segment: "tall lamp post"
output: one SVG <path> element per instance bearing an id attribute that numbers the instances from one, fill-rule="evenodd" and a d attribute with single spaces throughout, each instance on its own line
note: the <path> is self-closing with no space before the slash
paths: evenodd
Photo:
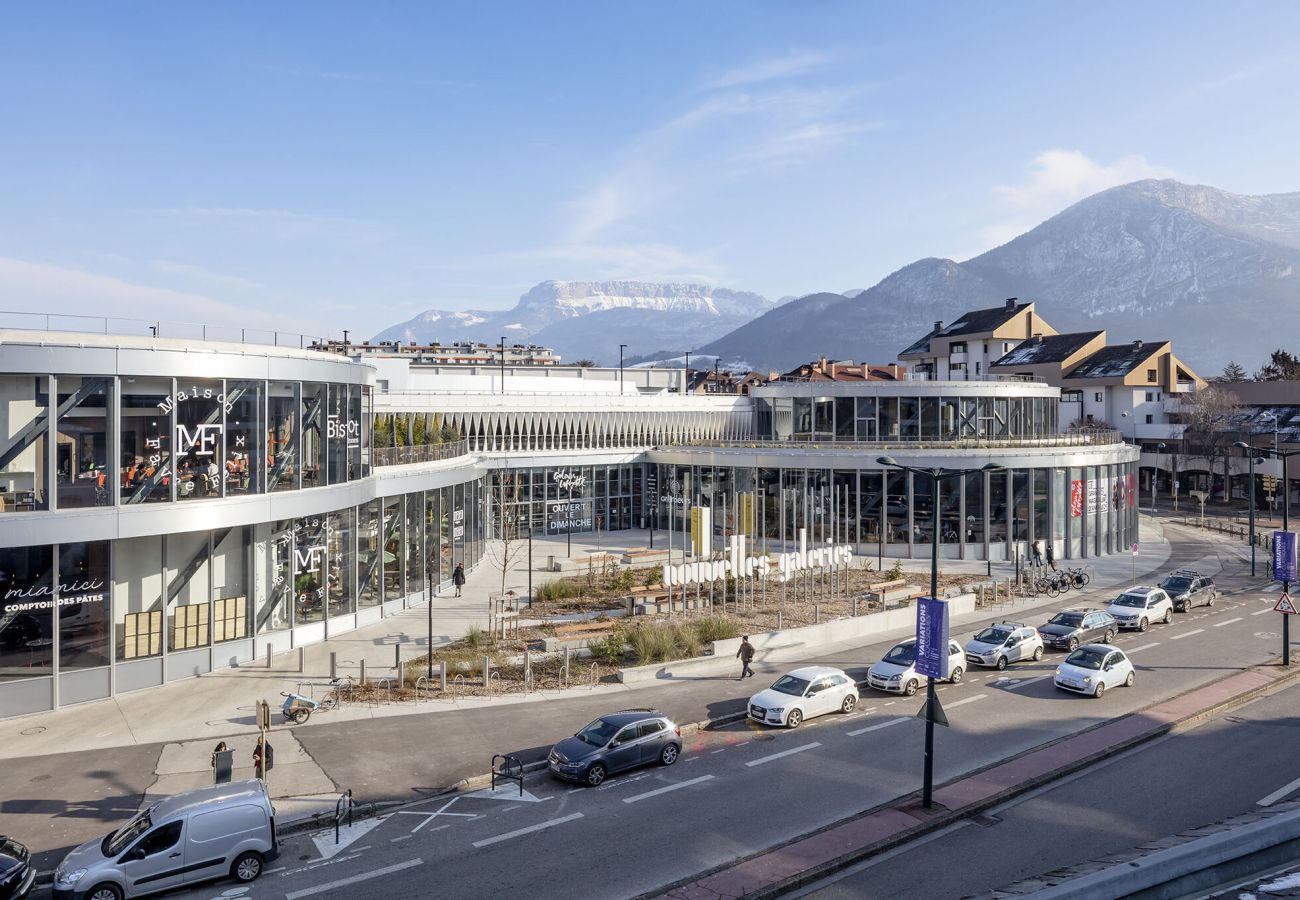
<path id="1" fill-rule="evenodd" d="M 619 344 L 619 381 L 620 395 L 623 395 L 624 371 L 624 352 L 628 345 L 626 344 Z"/>
<path id="2" fill-rule="evenodd" d="M 1256 576 L 1256 544 L 1255 505 L 1256 488 L 1255 479 L 1255 464 L 1263 462 L 1263 457 L 1257 457 L 1255 451 L 1245 442 L 1239 441 L 1234 443 L 1234 447 L 1241 448 L 1248 451 L 1249 467 L 1249 484 L 1248 488 L 1249 502 L 1249 514 L 1248 518 L 1251 548 L 1251 570 L 1252 578 Z"/>
<path id="3" fill-rule="evenodd" d="M 875 461 L 884 468 L 894 468 L 930 479 L 932 504 L 931 562 L 930 573 L 930 596 L 937 599 L 938 595 L 937 577 L 938 547 L 940 531 L 939 512 L 939 484 L 942 479 L 998 470 L 1004 468 L 996 463 L 989 463 L 979 468 L 965 469 L 926 468 L 900 465 L 890 456 L 881 456 Z M 928 809 L 932 807 L 933 782 L 933 744 L 935 717 L 935 710 L 937 703 L 934 679 L 930 677 L 927 681 L 926 704 L 926 722 L 923 779 L 922 806 Z"/>
<path id="4" fill-rule="evenodd" d="M 1300 450 L 1284 451 L 1277 449 L 1257 448 L 1243 442 L 1237 442 L 1233 445 L 1245 449 L 1252 453 L 1270 453 L 1276 458 L 1280 459 L 1282 464 L 1283 519 L 1282 532 L 1289 532 L 1289 499 L 1288 466 L 1289 459 L 1293 456 L 1300 455 Z M 1283 629 L 1282 633 L 1283 649 L 1283 666 L 1290 667 L 1290 623 L 1291 615 L 1283 614 Z M 1283 593 L 1289 593 L 1291 584 L 1290 580 L 1283 579 Z"/>

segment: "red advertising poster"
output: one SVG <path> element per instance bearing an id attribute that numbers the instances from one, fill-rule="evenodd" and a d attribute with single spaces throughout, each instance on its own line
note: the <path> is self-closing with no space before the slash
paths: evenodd
<path id="1" fill-rule="evenodd" d="M 1084 501 L 1084 486 L 1082 480 L 1074 480 L 1071 482 L 1070 503 L 1071 516 L 1077 518 L 1082 516 Z"/>
<path id="2" fill-rule="evenodd" d="M 1128 504 L 1129 508 L 1133 508 L 1136 504 L 1135 476 L 1132 472 L 1127 475 L 1128 493 Z"/>

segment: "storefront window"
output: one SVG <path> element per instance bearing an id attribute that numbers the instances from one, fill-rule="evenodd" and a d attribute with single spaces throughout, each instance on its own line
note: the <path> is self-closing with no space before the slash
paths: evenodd
<path id="1" fill-rule="evenodd" d="M 163 651 L 163 538 L 154 536 L 115 540 L 113 547 L 113 582 L 112 597 L 118 661 L 125 661 L 161 655 Z"/>
<path id="2" fill-rule="evenodd" d="M 80 377 L 63 375 L 56 378 L 60 414 L 57 421 L 56 466 L 58 490 L 57 502 L 60 509 L 79 508 L 108 505 L 112 502 L 111 485 L 108 480 L 109 442 L 108 413 L 113 379 L 102 377 Z"/>
<path id="3" fill-rule="evenodd" d="M 48 501 L 48 448 L 49 378 L 45 376 L 0 375 L 0 513 L 46 510 Z"/>
<path id="4" fill-rule="evenodd" d="M 301 387 L 302 391 L 302 484 L 304 488 L 314 487 L 327 483 L 324 478 L 325 459 L 324 454 L 324 408 L 327 401 L 326 385 L 303 382 Z"/>
<path id="5" fill-rule="evenodd" d="M 52 548 L 47 546 L 0 548 L 0 672 L 0 681 L 51 675 L 53 670 L 53 567 Z"/>
<path id="6" fill-rule="evenodd" d="M 171 456 L 172 436 L 173 384 L 171 378 L 128 377 L 121 379 L 120 439 L 121 473 L 121 503 L 128 504 L 170 501 L 173 477 Z"/>
<path id="7" fill-rule="evenodd" d="M 357 554 L 359 586 L 357 604 L 359 608 L 367 608 L 379 605 L 382 600 L 380 582 L 382 576 L 381 501 L 375 500 L 361 505 L 359 509 L 358 540 Z"/>
<path id="8" fill-rule="evenodd" d="M 63 543 L 59 548 L 58 610 L 59 630 L 59 671 L 100 667 L 109 665 L 109 624 L 110 541 Z"/>
<path id="9" fill-rule="evenodd" d="M 211 568 L 209 556 L 209 531 L 178 534 L 170 534 L 165 537 L 165 567 L 167 591 L 168 651 L 173 652 L 207 646 L 210 642 Z"/>
<path id="10" fill-rule="evenodd" d="M 269 387 L 268 405 L 269 415 L 267 446 L 268 485 L 270 490 L 275 491 L 296 489 L 299 485 L 300 430 L 299 425 L 301 413 L 299 392 L 301 387 L 295 382 L 272 382 Z"/>
<path id="11" fill-rule="evenodd" d="M 222 495 L 224 448 L 224 428 L 228 402 L 220 380 L 177 381 L 174 397 L 176 474 L 176 496 L 178 500 L 215 498 Z"/>
<path id="12" fill-rule="evenodd" d="M 259 381 L 227 381 L 228 406 L 226 434 L 227 444 L 224 466 L 226 496 L 261 493 L 263 480 L 263 443 L 260 438 L 264 428 L 262 421 L 265 382 Z"/>
<path id="13" fill-rule="evenodd" d="M 250 564 L 250 527 L 235 527 L 214 533 L 215 544 L 212 557 L 213 607 L 213 643 L 246 638 L 250 633 L 251 613 L 249 576 Z"/>

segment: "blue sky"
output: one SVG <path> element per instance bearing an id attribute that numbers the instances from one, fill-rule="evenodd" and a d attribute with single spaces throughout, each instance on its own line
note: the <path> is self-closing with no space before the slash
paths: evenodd
<path id="1" fill-rule="evenodd" d="M 1140 177 L 1169 176 L 1250 194 L 1300 190 L 1300 125 L 1292 97 L 1300 77 L 1300 5 L 1293 3 L 668 3 L 315 3 L 26 5 L 8 6 L 0 33 L 0 308 L 91 313 L 369 334 L 426 308 L 503 307 L 540 280 L 621 278 L 697 280 L 772 296 L 865 287 L 920 256 L 968 258 L 1035 224 L 1088 193 Z"/>

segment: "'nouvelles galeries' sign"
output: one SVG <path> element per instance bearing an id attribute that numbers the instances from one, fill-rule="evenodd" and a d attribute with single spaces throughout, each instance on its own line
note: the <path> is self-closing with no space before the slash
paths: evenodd
<path id="1" fill-rule="evenodd" d="M 799 549 L 788 553 L 772 555 L 752 556 L 747 553 L 747 537 L 743 535 L 730 535 L 723 559 L 663 566 L 663 584 L 667 587 L 734 577 L 772 578 L 781 582 L 789 581 L 798 573 L 806 569 L 847 564 L 854 558 L 850 545 L 834 545 L 808 550 L 806 528 L 798 531 Z"/>

